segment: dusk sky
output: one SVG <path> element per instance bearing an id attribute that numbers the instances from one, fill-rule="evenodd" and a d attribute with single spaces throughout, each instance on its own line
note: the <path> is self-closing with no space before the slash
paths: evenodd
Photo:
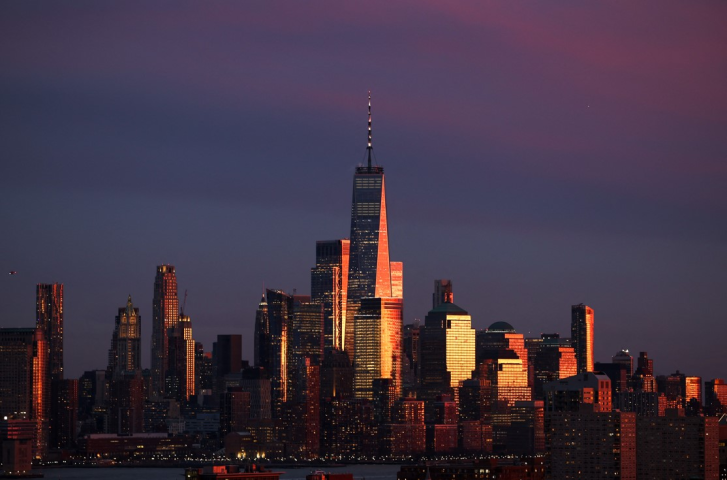
<path id="1" fill-rule="evenodd" d="M 554 332 L 570 337 L 570 305 L 584 302 L 595 309 L 595 359 L 606 362 L 619 350 L 648 351 L 657 373 L 727 377 L 727 1 L 579 2 L 80 2 L 0 2 L 0 226 L 0 327 L 34 327 L 36 283 L 64 283 L 66 378 L 76 378 L 86 370 L 105 368 L 115 315 L 130 293 L 143 318 L 143 367 L 150 367 L 151 309 L 156 264 L 176 265 L 181 303 L 186 288 L 195 337 L 209 351 L 217 334 L 243 334 L 243 357 L 252 360 L 254 317 L 263 286 L 308 294 L 316 240 L 349 237 L 353 169 L 366 158 L 366 92 L 372 92 L 374 154 L 385 170 L 391 259 L 404 262 L 405 323 L 424 318 L 431 306 L 434 278 L 452 278 L 455 303 L 469 311 L 476 329 L 504 320 L 529 337 Z"/>

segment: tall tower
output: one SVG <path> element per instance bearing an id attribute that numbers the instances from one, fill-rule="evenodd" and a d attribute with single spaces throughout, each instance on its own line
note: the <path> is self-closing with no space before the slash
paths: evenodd
<path id="1" fill-rule="evenodd" d="M 115 328 L 112 337 L 111 347 L 109 351 L 109 362 L 108 369 L 111 373 L 111 377 L 118 378 L 125 373 L 141 373 L 141 318 L 139 314 L 139 308 L 134 308 L 131 297 L 129 294 L 126 307 L 118 308 L 118 314 L 115 319 Z"/>
<path id="2" fill-rule="evenodd" d="M 264 367 L 267 371 L 270 367 L 270 328 L 267 304 L 264 293 L 256 311 L 254 337 L 254 367 Z"/>
<path id="3" fill-rule="evenodd" d="M 592 372 L 594 369 L 594 330 L 594 313 L 593 309 L 581 303 L 577 305 L 572 305 L 571 340 L 576 353 L 578 373 Z"/>
<path id="4" fill-rule="evenodd" d="M 357 167 L 354 177 L 351 216 L 350 255 L 346 321 L 343 346 L 352 360 L 354 355 L 355 317 L 363 298 L 387 298 L 392 296 L 385 191 L 384 169 L 380 166 L 372 166 L 372 137 L 371 100 L 369 91 L 368 119 L 367 165 Z"/>
<path id="5" fill-rule="evenodd" d="M 175 327 L 179 320 L 179 305 L 177 293 L 177 283 L 175 271 L 175 267 L 170 265 L 159 265 L 157 269 L 154 285 L 154 290 L 152 318 L 152 340 L 151 351 L 152 367 L 151 372 L 152 388 L 151 397 L 164 397 L 165 375 L 168 368 L 168 336 L 167 331 L 171 328 Z"/>
<path id="6" fill-rule="evenodd" d="M 269 325 L 270 332 L 269 337 L 267 366 L 271 385 L 271 396 L 274 418 L 281 418 L 283 404 L 287 401 L 288 383 L 288 370 L 290 330 L 294 305 L 293 297 L 280 290 L 266 289 Z"/>
<path id="7" fill-rule="evenodd" d="M 188 400 L 195 392 L 195 342 L 192 335 L 192 325 L 190 317 L 178 313 L 178 323 L 167 331 L 168 343 L 168 352 L 167 359 L 168 367 L 165 374 L 165 395 L 170 398 L 174 398 L 178 400 Z"/>
<path id="8" fill-rule="evenodd" d="M 457 388 L 461 382 L 471 378 L 473 371 L 476 367 L 476 333 L 471 324 L 471 316 L 465 310 L 450 302 L 445 302 L 430 311 L 425 318 L 425 327 L 423 332 L 421 361 L 422 381 L 422 399 L 427 402 L 428 412 L 432 409 L 433 403 L 437 395 L 453 393 L 457 399 Z"/>
<path id="9" fill-rule="evenodd" d="M 343 333 L 346 320 L 346 313 L 349 267 L 350 240 L 346 239 L 322 241 L 316 241 L 316 266 L 311 269 L 311 302 L 323 304 L 325 317 L 324 332 L 324 346 L 339 349 L 343 349 Z"/>
<path id="10" fill-rule="evenodd" d="M 402 361 L 403 299 L 388 297 L 384 298 L 370 297 L 361 300 L 360 307 L 355 319 L 354 377 L 354 394 L 356 398 L 373 399 L 373 381 L 379 379 L 392 379 L 393 397 L 397 398 L 401 395 L 402 377 Z"/>
<path id="11" fill-rule="evenodd" d="M 38 284 L 36 290 L 36 327 L 42 330 L 47 346 L 49 354 L 48 361 L 48 375 L 50 380 L 63 380 L 63 284 L 54 283 L 56 284 Z"/>

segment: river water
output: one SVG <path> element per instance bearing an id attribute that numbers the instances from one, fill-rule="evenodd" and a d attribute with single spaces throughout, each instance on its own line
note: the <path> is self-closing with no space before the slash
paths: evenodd
<path id="1" fill-rule="evenodd" d="M 121 480 L 183 480 L 184 468 L 139 468 L 105 467 L 103 468 L 47 468 L 40 470 L 45 476 L 45 480 L 81 480 L 98 479 Z M 352 473 L 355 480 L 395 480 L 400 467 L 396 465 L 355 465 L 340 467 L 320 468 L 324 471 L 334 473 Z M 281 480 L 305 480 L 306 475 L 312 472 L 311 467 L 291 468 L 284 468 L 266 467 L 274 471 L 282 471 Z"/>

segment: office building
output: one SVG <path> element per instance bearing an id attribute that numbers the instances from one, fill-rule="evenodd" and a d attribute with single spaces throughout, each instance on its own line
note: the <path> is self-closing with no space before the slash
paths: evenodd
<path id="1" fill-rule="evenodd" d="M 503 350 L 511 350 L 521 362 L 521 368 L 527 379 L 529 374 L 529 361 L 528 352 L 525 346 L 525 340 L 523 334 L 517 333 L 513 326 L 506 322 L 499 321 L 492 324 L 486 329 L 477 331 L 476 338 L 476 356 L 478 366 L 484 359 L 494 359 L 498 358 Z"/>
<path id="2" fill-rule="evenodd" d="M 594 313 L 593 309 L 583 304 L 572 305 L 571 316 L 571 341 L 575 350 L 578 367 L 578 373 L 592 372 L 594 369 Z"/>
<path id="3" fill-rule="evenodd" d="M 38 284 L 36 290 L 36 327 L 41 329 L 47 345 L 49 353 L 48 364 L 48 373 L 49 379 L 63 379 L 63 284 L 54 283 L 56 284 Z"/>
<path id="4" fill-rule="evenodd" d="M 446 302 L 449 303 L 453 303 L 453 290 L 452 281 L 448 279 L 438 279 L 434 281 L 433 305 L 432 308 L 434 309 L 441 304 Z"/>
<path id="5" fill-rule="evenodd" d="M 118 308 L 118 314 L 115 318 L 115 327 L 112 335 L 111 346 L 109 350 L 108 363 L 108 370 L 112 379 L 119 378 L 126 373 L 141 373 L 141 318 L 139 314 L 139 309 L 133 306 L 131 295 L 128 295 L 126 307 Z"/>
<path id="6" fill-rule="evenodd" d="M 343 348 L 343 333 L 345 329 L 349 266 L 350 241 L 346 239 L 322 241 L 316 241 L 316 266 L 311 269 L 311 301 L 323 305 L 325 318 L 324 329 L 324 348 L 335 348 L 339 350 Z"/>
<path id="7" fill-rule="evenodd" d="M 391 282 L 392 293 L 391 296 L 395 298 L 403 298 L 403 262 L 390 262 Z"/>
<path id="8" fill-rule="evenodd" d="M 710 415 L 718 415 L 723 413 L 727 413 L 727 383 L 722 379 L 713 379 L 713 380 L 705 382 L 705 405 L 706 413 Z"/>
<path id="9" fill-rule="evenodd" d="M 545 408 L 546 412 L 575 411 L 581 410 L 584 404 L 588 406 L 590 410 L 597 412 L 608 412 L 612 411 L 611 381 L 607 375 L 587 372 L 545 384 L 544 386 Z"/>
<path id="10" fill-rule="evenodd" d="M 459 383 L 471 378 L 476 365 L 475 350 L 476 333 L 471 324 L 471 316 L 465 310 L 450 302 L 444 302 L 429 312 L 425 318 L 425 323 L 421 340 L 422 345 L 421 368 L 422 397 L 428 404 L 427 411 L 431 412 L 432 403 L 437 396 L 447 394 L 457 398 Z"/>
<path id="11" fill-rule="evenodd" d="M 269 368 L 270 354 L 270 328 L 267 302 L 264 294 L 263 294 L 256 311 L 254 333 L 254 356 L 253 363 L 255 367 Z"/>
<path id="12" fill-rule="evenodd" d="M 630 354 L 628 349 L 624 349 L 615 354 L 612 358 L 612 363 L 624 365 L 626 368 L 627 375 L 630 377 L 633 373 L 633 358 Z"/>
<path id="13" fill-rule="evenodd" d="M 367 165 L 357 167 L 354 175 L 351 217 L 350 251 L 346 322 L 343 347 L 352 359 L 355 355 L 356 315 L 364 298 L 388 298 L 392 297 L 384 171 L 383 167 L 371 165 L 373 158 L 371 116 L 371 103 L 369 94 L 367 158 Z"/>
<path id="14" fill-rule="evenodd" d="M 0 418 L 7 417 L 13 419 L 30 419 L 33 405 L 33 381 L 34 375 L 33 368 L 35 328 L 0 328 L 0 356 L 3 360 L 0 364 Z"/>
<path id="15" fill-rule="evenodd" d="M 293 297 L 280 290 L 267 289 L 267 307 L 269 327 L 269 341 L 266 347 L 268 355 L 262 366 L 266 369 L 269 375 L 272 390 L 271 394 L 273 407 L 273 418 L 279 418 L 282 413 L 282 405 L 287 401 L 288 385 L 288 345 L 294 305 Z"/>
<path id="16" fill-rule="evenodd" d="M 168 348 L 167 361 L 168 366 L 165 375 L 165 397 L 179 401 L 187 401 L 195 392 L 196 377 L 195 372 L 195 343 L 192 332 L 192 323 L 189 316 L 179 314 L 177 324 L 167 330 L 167 344 Z"/>
<path id="17" fill-rule="evenodd" d="M 154 285 L 154 292 L 152 310 L 151 375 L 152 390 L 150 396 L 156 398 L 164 397 L 165 381 L 166 373 L 169 367 L 168 360 L 168 330 L 176 326 L 179 320 L 179 303 L 177 293 L 177 281 L 174 265 L 161 265 L 157 267 Z"/>
<path id="18" fill-rule="evenodd" d="M 354 374 L 354 394 L 356 398 L 373 399 L 373 380 L 380 378 L 392 378 L 396 396 L 401 395 L 401 385 L 402 343 L 401 339 L 402 327 L 402 298 L 363 298 L 360 302 L 360 307 L 355 319 Z"/>

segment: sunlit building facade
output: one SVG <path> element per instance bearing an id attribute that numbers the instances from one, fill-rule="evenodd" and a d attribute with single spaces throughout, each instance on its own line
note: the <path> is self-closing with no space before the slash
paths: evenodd
<path id="1" fill-rule="evenodd" d="M 571 330 L 571 338 L 572 344 L 575 350 L 578 364 L 578 373 L 592 372 L 594 368 L 594 313 L 593 309 L 583 304 L 572 305 Z"/>
<path id="2" fill-rule="evenodd" d="M 36 290 L 36 327 L 42 329 L 45 340 L 47 343 L 49 353 L 48 364 L 48 372 L 49 380 L 63 379 L 63 288 L 63 284 L 54 283 L 56 284 L 38 284 Z"/>
<path id="3" fill-rule="evenodd" d="M 355 318 L 354 375 L 354 394 L 356 398 L 373 399 L 373 379 L 385 378 L 392 379 L 395 396 L 400 396 L 401 391 L 402 333 L 402 312 L 403 302 L 400 298 L 362 298 L 359 311 Z"/>
<path id="4" fill-rule="evenodd" d="M 390 262 L 391 279 L 392 297 L 397 298 L 403 298 L 403 262 Z"/>
<path id="5" fill-rule="evenodd" d="M 475 368 L 476 332 L 471 325 L 471 316 L 463 309 L 452 303 L 445 302 L 430 311 L 426 316 L 422 339 L 421 370 L 422 394 L 425 400 L 429 402 L 433 401 L 437 395 L 452 394 L 456 397 L 457 389 L 461 382 L 470 379 Z"/>
<path id="6" fill-rule="evenodd" d="M 392 297 L 384 171 L 383 167 L 372 165 L 371 101 L 369 95 L 368 140 L 367 146 L 368 160 L 367 166 L 358 166 L 354 175 L 351 217 L 350 252 L 346 323 L 344 327 L 344 348 L 352 359 L 355 355 L 356 315 L 364 298 L 388 298 Z"/>
<path id="7" fill-rule="evenodd" d="M 311 301 L 323 305 L 325 318 L 324 343 L 325 348 L 331 348 L 343 349 L 343 333 L 345 328 L 349 267 L 350 240 L 346 239 L 322 241 L 316 242 L 316 266 L 311 269 Z"/>
<path id="8" fill-rule="evenodd" d="M 263 366 L 267 369 L 271 385 L 271 395 L 274 418 L 280 418 L 283 404 L 287 400 L 288 386 L 288 346 L 294 303 L 293 297 L 280 290 L 267 289 L 267 307 L 269 327 L 268 358 Z"/>
<path id="9" fill-rule="evenodd" d="M 168 368 L 166 374 L 165 394 L 167 397 L 185 401 L 195 394 L 195 343 L 192 332 L 192 323 L 190 317 L 180 314 L 176 325 L 168 330 Z"/>
<path id="10" fill-rule="evenodd" d="M 154 292 L 152 310 L 151 372 L 151 384 L 152 388 L 151 397 L 163 397 L 165 392 L 165 376 L 168 369 L 168 330 L 176 326 L 179 320 L 179 304 L 177 292 L 177 281 L 174 265 L 161 265 L 157 267 L 154 285 Z"/>

